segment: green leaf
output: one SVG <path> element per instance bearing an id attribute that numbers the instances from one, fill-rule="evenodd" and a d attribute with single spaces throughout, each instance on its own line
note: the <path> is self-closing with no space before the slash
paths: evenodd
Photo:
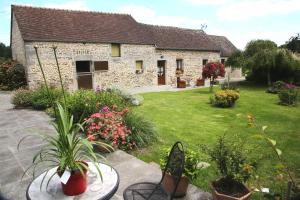
<path id="1" fill-rule="evenodd" d="M 279 156 L 281 156 L 282 152 L 280 149 L 276 148 L 276 151 Z"/>

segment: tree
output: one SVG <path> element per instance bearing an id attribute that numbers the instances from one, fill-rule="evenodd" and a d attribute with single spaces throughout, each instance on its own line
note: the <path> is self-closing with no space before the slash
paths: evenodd
<path id="1" fill-rule="evenodd" d="M 8 46 L 7 46 L 4 44 L 0 42 L 0 57 L 7 58 L 11 58 L 11 48 Z"/>
<path id="2" fill-rule="evenodd" d="M 225 69 L 223 64 L 219 62 L 208 62 L 204 67 L 202 72 L 202 76 L 204 79 L 209 78 L 210 80 L 210 92 L 214 91 L 213 90 L 213 85 L 215 81 L 215 79 L 219 76 L 224 77 L 225 73 Z"/>
<path id="3" fill-rule="evenodd" d="M 238 50 L 239 51 L 234 52 L 227 60 L 225 64 L 227 65 L 225 66 L 229 66 L 233 68 L 239 68 L 244 66 L 245 64 L 245 59 L 244 55 L 242 51 Z"/>
<path id="4" fill-rule="evenodd" d="M 297 35 L 290 38 L 289 41 L 285 42 L 287 43 L 281 46 L 285 48 L 286 48 L 292 51 L 293 52 L 300 53 L 300 33 L 297 34 Z"/>
<path id="5" fill-rule="evenodd" d="M 256 71 L 260 71 L 265 72 L 268 85 L 271 85 L 272 79 L 271 75 L 271 71 L 276 67 L 275 63 L 275 59 L 277 51 L 277 46 L 273 41 L 267 40 L 251 40 L 247 45 L 245 50 L 244 55 L 246 59 L 246 63 L 245 67 L 250 69 L 252 72 Z"/>

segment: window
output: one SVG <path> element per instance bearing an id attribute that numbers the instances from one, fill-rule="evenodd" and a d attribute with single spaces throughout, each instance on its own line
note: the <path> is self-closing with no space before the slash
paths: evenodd
<path id="1" fill-rule="evenodd" d="M 76 61 L 76 72 L 88 72 L 92 71 L 90 69 L 90 61 Z"/>
<path id="2" fill-rule="evenodd" d="M 120 57 L 121 56 L 120 45 L 121 44 L 111 44 L 111 49 L 112 53 L 111 51 L 112 57 Z"/>
<path id="3" fill-rule="evenodd" d="M 107 71 L 108 69 L 108 61 L 95 61 L 94 63 L 94 67 L 95 71 Z"/>
<path id="4" fill-rule="evenodd" d="M 222 60 L 221 58 L 221 62 L 224 66 L 226 60 L 223 58 Z"/>
<path id="5" fill-rule="evenodd" d="M 140 61 L 136 61 L 136 73 L 138 74 L 143 73 L 143 61 L 139 60 Z"/>
<path id="6" fill-rule="evenodd" d="M 177 59 L 176 62 L 176 70 L 180 70 L 183 71 L 183 60 L 181 59 Z"/>
<path id="7" fill-rule="evenodd" d="M 207 64 L 208 63 L 208 59 L 204 59 L 203 58 L 202 63 L 203 66 Z"/>

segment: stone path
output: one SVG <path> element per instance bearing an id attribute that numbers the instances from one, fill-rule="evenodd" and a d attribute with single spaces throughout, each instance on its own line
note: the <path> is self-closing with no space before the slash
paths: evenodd
<path id="1" fill-rule="evenodd" d="M 2 195 L 8 199 L 17 200 L 21 200 L 26 199 L 25 195 L 27 187 L 31 180 L 31 171 L 21 179 L 24 172 L 31 164 L 33 156 L 43 145 L 43 141 L 36 137 L 30 137 L 22 143 L 19 149 L 17 149 L 18 141 L 24 136 L 37 133 L 54 134 L 54 130 L 50 123 L 51 119 L 43 112 L 39 111 L 35 111 L 28 109 L 13 109 L 10 99 L 11 94 L 6 92 L 0 92 L 0 191 Z M 158 181 L 161 176 L 161 172 L 158 166 L 146 163 L 122 151 L 117 151 L 107 156 L 107 161 L 115 167 L 119 173 L 120 177 L 120 185 L 116 194 L 112 199 L 117 200 L 121 200 L 123 191 L 128 185 L 141 181 Z M 193 185 L 189 185 L 188 194 L 184 199 L 191 200 L 210 199 L 210 194 L 203 192 Z M 42 172 L 44 169 L 38 169 L 37 172 Z"/>

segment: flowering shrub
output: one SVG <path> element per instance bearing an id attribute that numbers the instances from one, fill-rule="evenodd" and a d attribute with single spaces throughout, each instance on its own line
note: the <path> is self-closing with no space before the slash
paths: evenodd
<path id="1" fill-rule="evenodd" d="M 123 116 L 129 111 L 128 108 L 124 108 L 121 112 L 116 111 L 116 105 L 111 110 L 109 107 L 105 106 L 97 113 L 92 114 L 89 119 L 84 119 L 84 133 L 90 141 L 99 140 L 104 140 L 108 144 L 112 145 L 113 147 L 118 148 L 124 150 L 129 150 L 133 149 L 136 145 L 135 141 L 131 138 L 131 132 L 126 126 L 123 121 Z"/>
<path id="2" fill-rule="evenodd" d="M 219 62 L 208 62 L 204 67 L 202 73 L 202 78 L 207 79 L 205 78 L 209 78 L 210 80 L 210 86 L 212 92 L 213 83 L 214 83 L 216 78 L 218 78 L 218 76 L 224 77 L 225 73 L 225 69 L 223 64 Z"/>
<path id="3" fill-rule="evenodd" d="M 295 105 L 297 104 L 298 96 L 298 90 L 299 90 L 295 85 L 291 84 L 285 84 L 283 88 L 279 91 L 278 96 L 280 100 L 280 104 L 285 105 Z"/>
<path id="4" fill-rule="evenodd" d="M 214 95 L 214 97 L 210 97 L 212 98 L 210 100 L 212 105 L 219 107 L 232 107 L 235 103 L 236 100 L 239 99 L 239 95 L 240 96 L 238 92 L 234 90 L 219 90 L 221 91 L 217 91 Z"/>

